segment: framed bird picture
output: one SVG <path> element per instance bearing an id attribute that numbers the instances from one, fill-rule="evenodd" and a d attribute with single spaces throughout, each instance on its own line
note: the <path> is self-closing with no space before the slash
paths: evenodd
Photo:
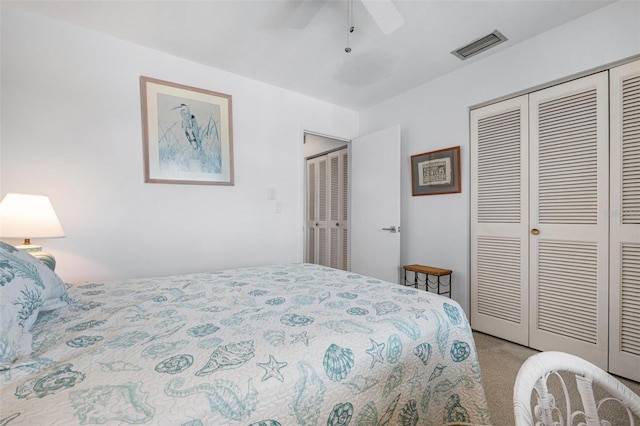
<path id="1" fill-rule="evenodd" d="M 233 185 L 232 100 L 230 95 L 141 76 L 141 93 L 144 163 L 145 182 L 150 183 Z"/>

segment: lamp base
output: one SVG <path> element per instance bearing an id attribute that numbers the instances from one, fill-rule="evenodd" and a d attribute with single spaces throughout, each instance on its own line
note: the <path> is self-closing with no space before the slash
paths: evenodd
<path id="1" fill-rule="evenodd" d="M 52 270 L 55 270 L 56 261 L 54 256 L 42 250 L 42 246 L 29 244 L 27 245 L 22 245 L 14 246 L 18 249 L 25 251 L 34 257 L 42 262 Z"/>

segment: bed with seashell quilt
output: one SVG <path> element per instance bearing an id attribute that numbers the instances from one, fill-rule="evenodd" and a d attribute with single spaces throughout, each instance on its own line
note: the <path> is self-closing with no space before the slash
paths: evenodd
<path id="1" fill-rule="evenodd" d="M 348 272 L 310 264 L 289 264 L 156 278 L 66 286 L 66 293 L 55 296 L 58 307 L 40 310 L 28 330 L 23 330 L 31 346 L 2 364 L 0 424 L 63 424 L 256 425 L 406 425 L 491 424 L 475 347 L 469 324 L 460 306 L 449 298 Z M 3 288 L 13 284 L 6 276 L 21 276 L 8 260 L 4 266 L 5 278 Z M 4 336 L 2 352 L 6 356 L 9 339 Z M 10 303 L 3 298 L 3 309 Z"/>

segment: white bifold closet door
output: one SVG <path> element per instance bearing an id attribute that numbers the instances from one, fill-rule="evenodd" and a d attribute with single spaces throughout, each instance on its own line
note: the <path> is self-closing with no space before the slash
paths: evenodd
<path id="1" fill-rule="evenodd" d="M 472 303 L 471 320 L 474 329 L 541 350 L 558 350 L 576 354 L 602 367 L 607 367 L 608 239 L 608 218 L 606 214 L 609 196 L 608 123 L 608 83 L 607 71 L 471 111 L 471 252 Z"/>
<path id="2" fill-rule="evenodd" d="M 348 250 L 349 228 L 348 213 L 349 205 L 348 201 L 349 161 L 348 149 L 344 148 L 306 161 L 307 176 L 307 201 L 306 214 L 307 218 L 306 261 L 312 263 L 344 270 L 348 270 L 349 266 Z"/>
<path id="3" fill-rule="evenodd" d="M 471 320 L 474 329 L 524 345 L 528 345 L 529 320 L 528 253 L 529 217 L 527 192 L 528 188 L 528 95 L 519 97 L 471 111 L 471 206 L 471 301 Z"/>
<path id="4" fill-rule="evenodd" d="M 615 68 L 610 71 L 610 93 L 611 127 L 610 149 L 611 161 L 611 189 L 610 226 L 611 238 L 610 249 L 611 263 L 610 286 L 610 354 L 609 371 L 640 382 L 640 60 L 632 63 Z"/>
<path id="5" fill-rule="evenodd" d="M 529 94 L 530 221 L 529 254 L 530 259 L 529 294 L 530 329 L 529 346 L 542 350 L 557 350 L 575 354 L 603 368 L 607 369 L 608 347 L 608 301 L 609 223 L 608 214 L 609 186 L 608 71 L 599 73 Z"/>

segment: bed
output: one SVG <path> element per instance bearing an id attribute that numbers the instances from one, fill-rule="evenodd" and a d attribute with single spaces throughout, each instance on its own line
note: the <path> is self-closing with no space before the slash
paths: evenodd
<path id="1" fill-rule="evenodd" d="M 311 264 L 287 264 L 165 277 L 67 286 L 54 273 L 8 245 L 0 242 L 0 278 L 2 329 L 0 340 L 0 424 L 151 424 L 174 425 L 404 425 L 491 424 L 477 356 L 469 324 L 459 304 L 445 297 L 355 274 Z"/>

